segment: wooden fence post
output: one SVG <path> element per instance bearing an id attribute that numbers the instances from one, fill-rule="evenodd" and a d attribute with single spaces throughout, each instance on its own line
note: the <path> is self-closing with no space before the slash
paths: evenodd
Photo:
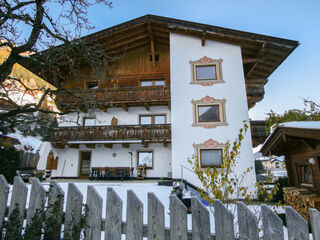
<path id="1" fill-rule="evenodd" d="M 4 226 L 2 226 L 6 211 L 7 207 L 7 203 L 9 190 L 10 189 L 8 184 L 4 176 L 2 175 L 0 175 L 0 235 L 1 237 L 2 227 Z"/>
<path id="2" fill-rule="evenodd" d="M 17 208 L 18 207 L 19 212 L 20 224 L 19 233 L 20 233 L 22 229 L 23 219 L 25 212 L 26 201 L 27 197 L 28 189 L 26 185 L 23 181 L 21 177 L 15 176 L 14 179 L 13 192 L 12 190 L 11 200 L 10 204 L 8 218 L 12 214 L 13 210 Z"/>
<path id="3" fill-rule="evenodd" d="M 183 240 L 187 239 L 187 209 L 185 205 L 180 201 L 176 195 L 170 195 L 170 239 L 179 239 Z"/>
<path id="4" fill-rule="evenodd" d="M 288 207 L 285 207 L 286 218 L 288 233 L 288 240 L 309 240 L 309 233 L 308 222 L 291 207 L 287 206 Z"/>
<path id="5" fill-rule="evenodd" d="M 46 196 L 46 192 L 39 180 L 40 179 L 34 178 L 32 180 L 32 184 L 30 197 L 29 204 L 27 212 L 27 227 L 30 226 L 31 223 L 33 218 L 37 211 L 42 210 L 44 209 L 45 205 Z"/>
<path id="6" fill-rule="evenodd" d="M 115 191 L 111 188 L 107 188 L 107 197 L 105 223 L 105 240 L 121 240 L 122 215 L 122 211 L 123 203 L 121 199 Z"/>
<path id="7" fill-rule="evenodd" d="M 209 240 L 211 239 L 210 232 L 210 215 L 208 210 L 201 202 L 197 197 L 192 197 L 191 200 L 192 223 L 192 240 Z"/>
<path id="8" fill-rule="evenodd" d="M 64 196 L 64 192 L 60 186 L 56 181 L 51 181 L 50 183 L 50 187 L 48 197 L 48 209 L 46 215 L 47 220 L 50 219 L 49 222 L 51 222 L 52 226 L 46 226 L 45 237 L 45 238 L 60 239 L 61 230 L 62 222 L 63 210 Z"/>
<path id="9" fill-rule="evenodd" d="M 214 212 L 215 224 L 216 240 L 234 240 L 234 229 L 233 216 L 231 212 L 226 208 L 220 200 L 215 200 L 214 203 Z"/>
<path id="10" fill-rule="evenodd" d="M 85 239 L 88 240 L 101 240 L 101 231 L 102 211 L 103 200 L 102 198 L 98 193 L 94 187 L 89 185 L 87 189 L 87 200 L 88 212 L 86 225 L 85 232 Z"/>
<path id="11" fill-rule="evenodd" d="M 283 225 L 281 218 L 275 214 L 268 206 L 263 204 L 262 206 L 261 204 L 262 220 L 263 226 L 264 240 L 284 240 Z"/>
<path id="12" fill-rule="evenodd" d="M 156 197 L 154 193 L 148 193 L 148 240 L 165 240 L 165 224 L 164 207 L 160 200 Z"/>
<path id="13" fill-rule="evenodd" d="M 242 240 L 242 239 L 247 240 L 255 240 L 259 239 L 258 225 L 256 216 L 249 210 L 245 204 L 241 202 L 237 202 L 237 211 L 239 227 L 239 239 Z"/>
<path id="14" fill-rule="evenodd" d="M 142 240 L 143 238 L 143 204 L 140 200 L 132 190 L 128 190 L 127 193 L 127 214 L 126 219 L 127 217 L 126 224 L 126 240 Z"/>
<path id="15" fill-rule="evenodd" d="M 65 229 L 64 234 L 66 235 L 72 236 L 78 239 L 79 239 L 81 230 L 80 227 L 80 223 L 82 216 L 82 212 L 83 196 L 80 191 L 76 186 L 74 183 L 69 183 L 68 186 L 66 209 L 64 228 Z"/>
<path id="16" fill-rule="evenodd" d="M 310 219 L 312 230 L 313 240 L 320 240 L 320 213 L 317 209 L 311 208 L 309 209 L 310 213 Z"/>

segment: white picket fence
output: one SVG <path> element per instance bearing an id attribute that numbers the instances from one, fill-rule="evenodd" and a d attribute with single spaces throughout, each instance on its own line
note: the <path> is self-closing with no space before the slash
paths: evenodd
<path id="1" fill-rule="evenodd" d="M 165 212 L 163 204 L 159 201 L 154 193 L 148 193 L 148 214 L 147 225 L 143 225 L 143 204 L 132 190 L 127 191 L 126 222 L 122 221 L 123 204 L 116 192 L 111 188 L 107 188 L 106 215 L 105 219 L 102 219 L 103 199 L 93 186 L 88 186 L 86 203 L 88 207 L 84 239 L 100 240 L 103 233 L 105 240 L 120 240 L 123 233 L 127 240 L 142 240 L 145 236 L 150 240 L 186 240 L 190 239 L 195 240 L 231 240 L 235 239 L 233 216 L 219 200 L 214 201 L 215 234 L 210 234 L 210 222 L 208 209 L 196 198 L 191 198 L 192 230 L 188 232 L 187 223 L 187 209 L 175 195 L 170 195 L 170 228 L 165 228 Z M 28 209 L 25 209 L 28 189 L 20 177 L 15 177 L 9 209 L 7 212 L 9 186 L 5 178 L 0 174 L 0 230 L 4 227 L 6 212 L 11 213 L 18 205 L 21 222 L 25 219 L 28 226 L 37 209 L 43 207 L 43 203 L 49 195 L 51 203 L 55 202 L 60 195 L 64 201 L 64 192 L 56 181 L 51 181 L 48 195 L 45 190 L 38 179 L 33 179 Z M 57 219 L 58 224 L 64 225 L 64 233 L 71 231 L 72 227 L 79 225 L 83 210 L 83 196 L 74 183 L 69 183 L 64 221 Z M 239 226 L 239 239 L 254 240 L 259 239 L 258 225 L 256 216 L 240 201 L 237 205 L 237 211 Z M 265 240 L 285 240 L 282 221 L 268 206 L 262 204 L 262 227 Z M 308 223 L 291 207 L 286 207 L 285 210 L 289 240 L 305 240 L 309 239 Z M 320 213 L 315 209 L 310 209 L 310 215 L 314 240 L 320 240 Z M 63 201 L 59 210 L 63 212 Z"/>

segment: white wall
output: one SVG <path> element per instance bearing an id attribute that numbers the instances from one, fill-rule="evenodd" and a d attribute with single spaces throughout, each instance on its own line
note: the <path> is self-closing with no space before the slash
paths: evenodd
<path id="1" fill-rule="evenodd" d="M 50 142 L 43 142 L 40 147 L 39 154 L 39 160 L 37 165 L 37 169 L 40 170 L 44 170 L 46 169 L 47 159 L 48 155 L 53 148 Z"/>
<path id="2" fill-rule="evenodd" d="M 82 112 L 78 113 L 72 113 L 64 115 L 59 122 L 59 126 L 77 126 L 77 121 L 81 126 L 83 122 L 83 117 L 87 117 L 96 116 L 96 125 L 111 125 L 111 121 L 114 116 L 118 119 L 118 125 L 132 125 L 139 124 L 139 114 L 165 114 L 166 116 L 167 123 L 170 123 L 171 121 L 170 111 L 167 106 L 151 106 L 149 112 L 143 107 L 129 107 L 127 112 L 121 108 L 108 108 L 107 112 L 103 112 L 102 110 L 97 109 L 89 110 L 87 114 Z"/>
<path id="3" fill-rule="evenodd" d="M 191 169 L 191 165 L 186 160 L 194 154 L 193 143 L 200 144 L 211 138 L 216 141 L 223 143 L 229 140 L 234 140 L 243 124 L 243 120 L 248 120 L 248 110 L 243 69 L 241 53 L 240 47 L 233 45 L 207 40 L 204 47 L 201 46 L 201 39 L 172 33 L 170 33 L 170 58 L 171 80 L 171 113 L 172 135 L 172 162 L 173 178 L 181 178 L 181 165 Z M 193 119 L 193 110 L 191 100 L 199 100 L 207 95 L 216 99 L 226 99 L 225 105 L 227 126 L 219 126 L 213 129 L 208 129 L 200 127 L 192 127 Z M 190 61 L 196 61 L 205 56 L 214 59 L 222 59 L 222 71 L 224 83 L 215 84 L 211 86 L 205 86 L 190 84 L 192 75 Z M 252 149 L 251 135 L 250 129 L 242 143 L 241 156 L 237 169 L 237 173 L 241 173 L 247 168 L 254 165 Z M 200 185 L 196 175 L 187 170 L 183 170 L 184 178 L 194 184 Z M 249 185 L 255 183 L 255 175 L 253 169 L 246 184 Z"/>
<path id="4" fill-rule="evenodd" d="M 130 148 L 123 148 L 121 144 L 113 144 L 113 149 L 106 148 L 101 144 L 96 144 L 95 150 L 88 148 L 84 145 L 80 145 L 79 149 L 71 148 L 67 146 L 63 149 L 54 149 L 55 156 L 59 156 L 58 166 L 58 170 L 52 170 L 52 177 L 79 177 L 79 151 L 91 151 L 91 167 L 130 167 L 130 156 L 128 152 L 133 152 L 133 167 L 137 167 L 137 151 L 142 150 L 140 151 L 152 150 L 154 159 L 153 164 L 153 169 L 147 169 L 147 177 L 167 177 L 169 172 L 171 172 L 171 143 L 166 147 L 161 144 L 149 144 L 148 148 L 144 148 L 141 144 L 130 144 Z M 111 156 L 113 153 L 117 153 L 116 157 Z M 133 173 L 136 174 L 136 168 Z"/>

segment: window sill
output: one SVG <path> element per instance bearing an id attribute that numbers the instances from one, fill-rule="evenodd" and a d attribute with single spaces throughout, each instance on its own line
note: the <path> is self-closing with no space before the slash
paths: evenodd
<path id="1" fill-rule="evenodd" d="M 194 84 L 204 86 L 212 86 L 213 84 L 224 83 L 226 82 L 223 80 L 194 80 L 196 81 L 192 81 L 189 83 L 193 85 Z"/>
<path id="2" fill-rule="evenodd" d="M 213 122 L 215 123 L 211 122 L 197 122 L 199 123 L 194 123 L 193 122 L 192 127 L 196 127 L 211 128 L 215 128 L 221 126 L 228 126 L 228 123 L 226 122 Z"/>

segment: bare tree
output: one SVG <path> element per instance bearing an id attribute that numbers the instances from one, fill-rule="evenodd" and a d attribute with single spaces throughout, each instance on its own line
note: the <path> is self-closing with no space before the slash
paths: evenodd
<path id="1" fill-rule="evenodd" d="M 61 84 L 66 72 L 75 75 L 79 74 L 80 65 L 87 64 L 91 67 L 93 74 L 99 75 L 101 69 L 106 68 L 110 59 L 106 53 L 102 51 L 97 44 L 85 38 L 80 38 L 84 31 L 88 31 L 93 28 L 88 20 L 87 16 L 88 8 L 95 4 L 103 4 L 108 7 L 111 7 L 112 2 L 108 0 L 0 0 L 0 48 L 7 48 L 8 54 L 0 63 L 0 102 L 5 103 L 8 107 L 7 111 L 0 111 L 0 121 L 6 122 L 20 114 L 31 114 L 35 113 L 52 114 L 64 114 L 59 111 L 47 107 L 46 102 L 48 98 L 54 99 L 62 90 L 72 94 L 63 88 Z M 27 80 L 12 74 L 13 69 L 16 64 L 18 64 L 33 70 L 38 76 L 49 81 L 54 87 L 48 85 L 40 86 L 30 86 Z M 34 96 L 38 94 L 38 99 L 29 101 L 28 100 L 16 99 L 28 95 Z"/>

